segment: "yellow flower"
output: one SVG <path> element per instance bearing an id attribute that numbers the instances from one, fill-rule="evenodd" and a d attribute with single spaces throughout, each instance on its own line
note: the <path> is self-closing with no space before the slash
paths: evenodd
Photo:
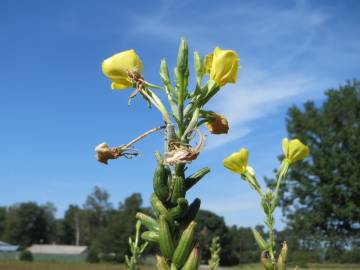
<path id="1" fill-rule="evenodd" d="M 217 114 L 213 114 L 205 124 L 206 124 L 206 128 L 208 129 L 210 133 L 215 134 L 224 134 L 228 133 L 229 128 L 227 119 L 222 115 Z"/>
<path id="2" fill-rule="evenodd" d="M 216 47 L 213 53 L 206 56 L 205 63 L 205 73 L 210 75 L 210 78 L 214 81 L 220 86 L 222 86 L 228 83 L 235 83 L 237 79 L 237 75 L 239 67 L 239 60 L 238 56 L 236 52 L 232 50 L 223 50 L 218 47 Z"/>
<path id="3" fill-rule="evenodd" d="M 128 79 L 128 72 L 135 71 L 139 72 L 141 75 L 142 69 L 142 63 L 139 57 L 134 50 L 128 50 L 116 54 L 110 57 L 103 61 L 102 66 L 102 70 L 105 75 L 112 81 L 112 86 L 111 84 L 112 89 L 123 89 L 132 87 L 133 83 Z"/>
<path id="4" fill-rule="evenodd" d="M 291 163 L 301 160 L 305 159 L 309 154 L 309 147 L 303 144 L 300 140 L 296 139 L 290 140 L 290 141 L 286 138 L 284 138 L 282 142 L 282 146 L 285 157 Z"/>
<path id="5" fill-rule="evenodd" d="M 237 173 L 242 174 L 246 173 L 248 168 L 247 163 L 248 165 L 248 150 L 243 148 L 239 150 L 241 151 L 232 154 L 228 157 L 224 159 L 223 163 L 224 167 L 225 167 L 233 172 Z"/>

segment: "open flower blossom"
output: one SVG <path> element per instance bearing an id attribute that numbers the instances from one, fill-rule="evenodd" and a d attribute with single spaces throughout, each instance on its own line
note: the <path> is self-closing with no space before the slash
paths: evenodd
<path id="1" fill-rule="evenodd" d="M 239 67 L 239 60 L 238 56 L 236 52 L 232 50 L 223 50 L 218 47 L 216 47 L 213 52 L 213 53 L 206 56 L 204 70 L 207 75 L 208 73 L 211 79 L 216 82 L 219 86 L 223 86 L 228 83 L 235 83 L 237 80 L 237 75 Z"/>
<path id="2" fill-rule="evenodd" d="M 241 151 L 232 154 L 228 157 L 224 159 L 223 164 L 226 168 L 235 173 L 241 174 L 245 174 L 247 172 L 248 164 L 248 150 L 244 148 L 243 148 L 239 150 Z"/>
<path id="3" fill-rule="evenodd" d="M 215 134 L 227 134 L 229 129 L 228 121 L 227 120 L 223 115 L 217 114 L 212 114 L 209 118 L 209 119 L 205 124 L 210 133 Z"/>
<path id="4" fill-rule="evenodd" d="M 305 159 L 309 154 L 309 147 L 303 144 L 300 140 L 296 139 L 293 139 L 289 141 L 287 138 L 284 138 L 282 142 L 282 146 L 284 155 L 285 155 L 285 159 L 289 161 L 291 163 L 301 160 Z"/>
<path id="5" fill-rule="evenodd" d="M 129 73 L 134 72 L 142 74 L 142 63 L 139 57 L 133 49 L 127 50 L 116 54 L 110 57 L 103 61 L 102 66 L 102 71 L 112 82 L 111 89 L 124 89 L 129 88 L 133 86 L 133 82 L 129 78 Z"/>

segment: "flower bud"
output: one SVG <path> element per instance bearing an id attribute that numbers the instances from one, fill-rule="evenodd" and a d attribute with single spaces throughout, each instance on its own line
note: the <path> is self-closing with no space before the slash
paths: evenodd
<path id="1" fill-rule="evenodd" d="M 170 83 L 170 79 L 167 63 L 165 59 L 163 59 L 161 60 L 160 69 L 160 75 L 161 79 L 165 85 L 169 85 Z"/>
<path id="2" fill-rule="evenodd" d="M 201 259 L 201 252 L 199 244 L 197 243 L 191 252 L 185 264 L 182 269 L 185 270 L 197 270 L 199 266 Z"/>
<path id="3" fill-rule="evenodd" d="M 111 84 L 112 89 L 123 89 L 132 87 L 133 83 L 129 80 L 128 75 L 129 72 L 138 71 L 136 72 L 142 73 L 142 63 L 139 57 L 134 50 L 127 50 L 114 55 L 110 57 L 103 61 L 102 66 L 102 70 L 105 75 L 112 81 L 112 86 Z"/>
<path id="4" fill-rule="evenodd" d="M 196 50 L 194 53 L 194 62 L 196 77 L 197 83 L 200 87 L 201 84 L 201 82 L 204 72 L 204 65 L 203 60 L 200 55 Z"/>
<path id="5" fill-rule="evenodd" d="M 229 129 L 228 122 L 226 118 L 222 115 L 218 114 L 212 114 L 209 118 L 209 119 L 206 123 L 206 128 L 213 134 L 227 134 Z"/>
<path id="6" fill-rule="evenodd" d="M 283 151 L 286 159 L 291 163 L 301 160 L 305 159 L 309 154 L 309 147 L 303 144 L 300 140 L 296 139 L 290 140 L 290 141 L 286 138 L 284 138 L 282 144 Z"/>
<path id="7" fill-rule="evenodd" d="M 206 55 L 205 59 L 204 68 L 204 73 L 208 75 L 210 75 L 213 59 L 213 53 Z"/>
<path id="8" fill-rule="evenodd" d="M 228 83 L 235 83 L 237 80 L 237 75 L 239 67 L 239 60 L 238 56 L 236 52 L 232 50 L 223 50 L 218 47 L 217 46 L 212 54 L 206 56 L 205 65 L 205 73 L 209 74 L 211 79 L 216 82 L 219 86 L 223 86 Z"/>
<path id="9" fill-rule="evenodd" d="M 165 258 L 161 256 L 157 255 L 156 256 L 156 262 L 157 260 L 156 265 L 157 269 L 162 270 L 170 270 L 170 268 L 167 263 Z"/>
<path id="10" fill-rule="evenodd" d="M 261 254 L 261 262 L 265 270 L 272 270 L 274 269 L 271 258 L 270 259 L 270 255 L 268 251 L 263 251 Z"/>
<path id="11" fill-rule="evenodd" d="M 177 62 L 177 67 L 178 71 L 182 73 L 186 72 L 186 71 L 188 67 L 188 46 L 185 39 L 182 39 L 179 48 Z"/>
<path id="12" fill-rule="evenodd" d="M 268 246 L 266 242 L 259 232 L 255 229 L 252 229 L 252 232 L 254 236 L 256 242 L 261 250 L 262 251 L 263 251 L 267 250 Z"/>
<path id="13" fill-rule="evenodd" d="M 284 241 L 282 245 L 282 248 L 279 255 L 277 263 L 278 270 L 286 270 L 286 265 L 288 249 L 287 243 Z"/>

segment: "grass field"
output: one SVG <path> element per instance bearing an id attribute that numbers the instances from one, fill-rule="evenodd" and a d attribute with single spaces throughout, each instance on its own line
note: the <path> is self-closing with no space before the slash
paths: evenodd
<path id="1" fill-rule="evenodd" d="M 0 261 L 0 270 L 107 270 L 124 269 L 124 265 L 100 264 L 74 263 L 46 262 L 36 262 L 30 263 L 14 261 Z M 325 265 L 319 264 L 313 264 L 301 269 L 314 270 L 360 270 L 360 265 L 339 265 L 329 264 Z M 235 267 L 225 268 L 220 269 L 233 270 L 262 270 L 263 268 L 258 264 L 249 264 Z M 153 270 L 154 268 L 143 266 L 139 268 L 142 270 Z M 292 267 L 287 268 L 290 270 L 294 269 Z"/>
<path id="2" fill-rule="evenodd" d="M 327 264 L 310 264 L 306 267 L 302 267 L 299 269 L 314 270 L 360 270 L 360 265 L 349 265 Z M 233 270 L 263 270 L 262 266 L 258 264 L 246 264 L 248 265 L 244 265 L 235 267 L 228 268 L 226 269 Z M 290 266 L 286 268 L 289 270 L 293 270 L 295 268 Z"/>

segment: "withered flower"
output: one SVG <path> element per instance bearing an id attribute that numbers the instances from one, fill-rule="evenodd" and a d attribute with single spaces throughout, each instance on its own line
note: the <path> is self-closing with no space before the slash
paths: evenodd
<path id="1" fill-rule="evenodd" d="M 131 148 L 130 148 L 126 145 L 110 148 L 108 144 L 104 142 L 95 147 L 96 155 L 96 159 L 100 162 L 106 164 L 108 164 L 108 160 L 111 159 L 116 159 L 122 156 L 126 157 L 127 158 L 131 158 L 132 156 L 136 156 L 140 154 L 135 150 Z"/>
<path id="2" fill-rule="evenodd" d="M 198 157 L 199 153 L 203 150 L 205 143 L 206 138 L 205 137 L 198 129 L 194 129 L 197 133 L 199 137 L 199 141 L 198 144 L 194 147 L 188 144 L 183 144 L 180 142 L 171 142 L 171 143 L 168 147 L 168 151 L 165 155 L 164 162 L 165 165 L 172 165 L 179 164 L 190 163 Z"/>

